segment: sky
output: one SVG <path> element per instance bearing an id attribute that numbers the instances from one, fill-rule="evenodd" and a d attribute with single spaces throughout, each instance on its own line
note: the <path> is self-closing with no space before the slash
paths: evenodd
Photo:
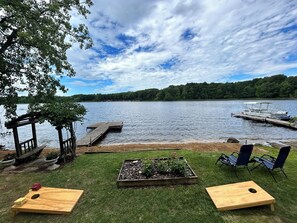
<path id="1" fill-rule="evenodd" d="M 93 0 L 94 4 L 90 9 L 91 13 L 86 20 L 73 13 L 72 24 L 83 22 L 88 26 L 90 34 L 94 42 L 94 46 L 87 50 L 82 50 L 75 44 L 67 53 L 70 62 L 76 71 L 76 76 L 72 78 L 63 77 L 62 82 L 69 90 L 67 95 L 80 94 L 102 94 L 123 92 L 154 88 L 162 89 L 171 85 L 178 85 L 194 82 L 198 83 L 203 82 L 232 82 L 248 80 L 282 73 L 288 76 L 297 76 L 297 0 L 124 0 Z"/>

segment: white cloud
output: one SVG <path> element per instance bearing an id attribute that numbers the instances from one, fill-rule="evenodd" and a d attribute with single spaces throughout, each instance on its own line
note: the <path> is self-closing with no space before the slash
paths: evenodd
<path id="1" fill-rule="evenodd" d="M 102 93 L 117 92 L 126 88 L 136 90 L 154 87 L 159 88 L 165 87 L 171 84 L 184 84 L 190 82 L 206 82 L 226 80 L 230 76 L 237 74 L 266 75 L 281 73 L 290 68 L 297 68 L 297 61 L 287 62 L 288 55 L 297 54 L 297 2 L 286 0 L 273 0 L 269 1 L 251 0 L 234 1 L 222 0 L 210 0 L 192 1 L 188 0 L 156 1 L 149 1 L 129 0 L 125 1 L 109 0 L 95 1 L 88 20 L 88 25 L 95 44 L 94 48 L 86 51 L 82 51 L 75 47 L 70 50 L 68 54 L 71 62 L 76 69 L 78 78 L 90 80 L 112 80 L 114 85 L 95 90 Z M 116 36 L 120 34 L 135 37 L 135 41 L 127 46 Z M 120 53 L 112 55 L 105 52 L 103 44 L 122 49 Z M 173 58 L 178 62 L 169 69 L 165 70 L 159 65 Z M 182 34 L 189 29 L 193 35 L 189 40 L 182 39 Z M 151 47 L 150 52 L 138 52 L 139 47 Z M 103 59 L 99 54 L 105 56 Z"/>

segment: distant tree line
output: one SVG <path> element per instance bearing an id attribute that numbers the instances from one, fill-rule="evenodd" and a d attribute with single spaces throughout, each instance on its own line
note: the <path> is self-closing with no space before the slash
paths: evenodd
<path id="1" fill-rule="evenodd" d="M 132 92 L 128 92 L 109 94 L 80 94 L 69 97 L 75 102 L 96 101 L 162 101 L 185 100 L 194 100 L 217 99 L 242 99 L 265 98 L 269 99 L 282 98 L 297 98 L 297 76 L 292 76 L 288 77 L 282 74 L 269 77 L 259 78 L 247 81 L 227 83 L 189 83 L 184 85 L 170 86 L 161 90 L 155 89 L 149 89 Z M 27 97 L 19 97 L 19 103 L 29 103 L 31 99 Z M 44 101 L 46 101 L 45 97 Z"/>

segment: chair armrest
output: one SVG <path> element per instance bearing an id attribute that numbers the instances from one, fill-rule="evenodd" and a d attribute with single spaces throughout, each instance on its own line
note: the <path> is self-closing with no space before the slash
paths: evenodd
<path id="1" fill-rule="evenodd" d="M 262 163 L 262 158 L 257 156 L 253 156 L 252 159 L 249 160 L 249 163 L 254 163 L 255 162 Z"/>
<path id="2" fill-rule="evenodd" d="M 226 154 L 222 153 L 220 157 L 221 158 L 228 159 L 228 156 Z"/>
<path id="3" fill-rule="evenodd" d="M 230 154 L 234 156 L 235 153 L 238 157 L 239 153 L 237 152 L 232 152 L 234 153 Z"/>
<path id="4" fill-rule="evenodd" d="M 275 161 L 275 158 L 267 154 L 265 154 L 260 157 L 261 158 L 271 161 Z"/>

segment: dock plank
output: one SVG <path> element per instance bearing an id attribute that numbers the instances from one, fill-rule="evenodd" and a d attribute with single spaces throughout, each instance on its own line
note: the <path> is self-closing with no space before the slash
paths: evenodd
<path id="1" fill-rule="evenodd" d="M 267 118 L 259 116 L 249 115 L 244 114 L 240 113 L 236 113 L 231 115 L 234 117 L 241 118 L 256 121 L 265 123 L 269 123 L 278 126 L 290 128 L 296 130 L 297 130 L 297 125 L 288 121 L 285 121 L 273 118 Z"/>
<path id="2" fill-rule="evenodd" d="M 86 129 L 92 129 L 92 131 L 88 132 L 85 136 L 77 141 L 77 145 L 78 147 L 83 146 L 91 146 L 107 133 L 109 130 L 114 129 L 121 129 L 123 126 L 123 122 L 99 122 L 101 123 L 96 123 L 86 127 L 88 128 Z"/>
<path id="3" fill-rule="evenodd" d="M 122 128 L 123 124 L 123 122 L 100 122 L 98 123 L 97 123 L 87 126 L 87 129 L 95 129 L 102 125 L 106 124 L 107 125 L 111 128 L 115 128 L 119 127 L 117 128 Z"/>

